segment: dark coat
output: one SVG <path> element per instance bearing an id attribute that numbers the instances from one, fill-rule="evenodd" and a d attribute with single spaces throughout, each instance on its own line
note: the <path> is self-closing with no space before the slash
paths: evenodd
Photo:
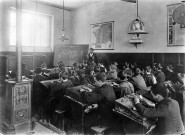
<path id="1" fill-rule="evenodd" d="M 165 81 L 165 75 L 162 71 L 158 71 L 156 74 L 156 77 L 157 83 L 160 83 Z"/>
<path id="2" fill-rule="evenodd" d="M 141 104 L 140 103 L 136 104 L 136 107 L 139 112 L 143 115 L 148 118 L 158 118 L 158 123 L 157 121 L 156 126 L 153 133 L 158 135 L 161 134 L 181 134 L 184 132 L 184 128 L 181 117 L 180 112 L 179 106 L 178 102 L 170 98 L 167 98 L 158 103 L 159 104 L 155 107 L 157 108 L 147 108 L 145 107 Z"/>
<path id="3" fill-rule="evenodd" d="M 97 63 L 97 57 L 95 53 L 93 53 L 92 57 L 89 52 L 87 60 L 89 61 L 87 62 L 92 62 Z"/>
<path id="4" fill-rule="evenodd" d="M 84 92 L 84 96 L 87 102 L 90 103 L 98 103 L 98 107 L 100 118 L 98 121 L 104 125 L 110 125 L 113 121 L 114 120 L 113 117 L 113 112 L 112 110 L 114 106 L 114 102 L 116 99 L 115 93 L 112 86 L 110 86 L 106 84 L 105 84 L 100 87 L 96 88 L 95 92 L 89 93 L 91 92 Z"/>

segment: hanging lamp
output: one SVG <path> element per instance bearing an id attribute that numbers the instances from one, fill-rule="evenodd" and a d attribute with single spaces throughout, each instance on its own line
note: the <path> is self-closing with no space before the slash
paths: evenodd
<path id="1" fill-rule="evenodd" d="M 59 39 L 63 42 L 65 41 L 63 40 L 69 40 L 66 36 L 66 32 L 64 26 L 64 0 L 63 1 L 63 26 L 59 31 L 59 35 L 60 35 Z"/>
<path id="2" fill-rule="evenodd" d="M 137 7 L 137 18 L 131 22 L 131 24 L 129 26 L 129 30 L 128 34 L 132 34 L 132 37 L 129 42 L 130 43 L 134 44 L 136 47 L 137 49 L 137 45 L 143 43 L 142 39 L 138 36 L 141 34 L 148 34 L 144 29 L 144 24 L 139 16 L 138 9 L 138 0 L 136 1 Z"/>

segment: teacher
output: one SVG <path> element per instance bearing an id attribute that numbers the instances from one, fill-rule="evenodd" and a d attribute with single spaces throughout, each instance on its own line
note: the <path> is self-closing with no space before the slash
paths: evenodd
<path id="1" fill-rule="evenodd" d="M 92 48 L 90 48 L 89 54 L 87 56 L 87 62 L 90 63 L 97 63 L 98 60 L 96 54 L 94 53 L 94 49 Z"/>

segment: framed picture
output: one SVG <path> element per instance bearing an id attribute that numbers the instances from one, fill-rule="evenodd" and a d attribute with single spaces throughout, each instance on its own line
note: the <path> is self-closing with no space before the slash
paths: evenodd
<path id="1" fill-rule="evenodd" d="M 112 49 L 113 51 L 114 47 L 114 38 L 113 40 L 114 35 L 113 30 L 114 32 L 114 22 L 112 21 L 108 22 L 107 22 L 92 24 L 90 25 L 91 39 L 90 44 L 92 48 L 97 49 Z"/>
<path id="2" fill-rule="evenodd" d="M 184 38 L 185 32 L 185 25 L 183 24 L 179 24 L 174 21 L 174 17 L 177 12 L 176 11 L 178 10 L 176 10 L 180 5 L 181 7 L 182 3 L 178 3 L 176 4 L 168 5 L 167 8 L 167 14 L 168 12 L 167 21 L 168 23 L 167 28 L 168 32 L 167 37 L 168 41 L 167 39 L 167 45 L 170 46 L 184 46 L 185 44 L 185 36 Z M 180 12 L 179 10 L 178 13 Z"/>

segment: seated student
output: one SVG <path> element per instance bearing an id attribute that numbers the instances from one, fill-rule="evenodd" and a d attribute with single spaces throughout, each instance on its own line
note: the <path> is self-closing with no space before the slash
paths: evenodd
<path id="1" fill-rule="evenodd" d="M 150 66 L 147 66 L 146 69 L 144 77 L 147 87 L 152 86 L 157 83 L 155 76 L 152 74 L 152 70 Z"/>
<path id="2" fill-rule="evenodd" d="M 96 80 L 95 79 L 95 73 L 93 69 L 95 68 L 92 67 L 87 67 L 85 70 L 84 84 L 89 84 L 94 85 Z"/>
<path id="3" fill-rule="evenodd" d="M 157 102 L 157 106 L 154 108 L 147 108 L 143 106 L 140 102 L 139 98 L 137 97 L 134 98 L 135 106 L 139 113 L 143 115 L 148 118 L 158 118 L 158 120 L 156 124 L 156 126 L 153 131 L 153 134 L 159 135 L 163 134 L 168 135 L 179 135 L 185 133 L 184 127 L 182 121 L 180 113 L 179 105 L 177 101 L 172 99 L 168 97 L 169 91 L 167 87 L 166 87 L 164 83 L 159 83 L 161 84 L 156 84 L 152 87 L 151 92 L 153 99 Z"/>
<path id="4" fill-rule="evenodd" d="M 78 71 L 79 69 L 78 64 L 76 63 L 74 63 L 72 67 L 72 70 Z"/>
<path id="5" fill-rule="evenodd" d="M 42 111 L 43 113 L 44 107 L 44 103 L 45 103 L 43 99 L 42 101 L 43 97 L 45 99 L 47 95 L 46 94 L 47 92 L 43 90 L 42 85 L 41 87 L 40 81 L 48 80 L 47 79 L 46 77 L 42 75 L 42 69 L 39 67 L 37 67 L 34 72 L 35 74 L 35 76 L 33 78 L 33 90 L 32 101 L 33 107 L 32 106 L 33 114 L 34 115 L 36 116 L 37 119 L 39 115 L 42 115 L 43 119 L 46 119 L 46 116 L 43 114 L 38 113 Z"/>
<path id="6" fill-rule="evenodd" d="M 88 103 L 98 103 L 100 113 L 103 118 L 102 120 L 103 124 L 110 124 L 110 123 L 112 120 L 112 110 L 114 106 L 114 102 L 116 99 L 115 93 L 112 86 L 108 85 L 107 85 L 106 81 L 106 77 L 105 73 L 100 72 L 96 77 L 96 78 L 99 83 L 99 87 L 98 85 L 94 92 L 90 93 L 91 92 L 82 92 L 83 96 Z"/>
<path id="7" fill-rule="evenodd" d="M 124 71 L 130 78 L 132 75 L 132 68 L 131 70 L 130 66 L 128 62 L 125 62 L 125 67 Z"/>
<path id="8" fill-rule="evenodd" d="M 137 69 L 134 69 L 134 76 L 132 78 L 132 82 L 134 86 L 136 89 L 134 90 L 138 89 L 136 90 L 149 90 L 146 85 L 144 78 L 141 76 L 140 72 L 141 72 L 139 68 L 135 68 Z"/>
<path id="9" fill-rule="evenodd" d="M 70 77 L 69 78 L 72 82 L 74 86 L 76 86 L 80 85 L 81 81 L 80 82 L 80 77 L 77 72 L 78 71 L 73 70 Z"/>
<path id="10" fill-rule="evenodd" d="M 161 64 L 159 63 L 157 68 L 157 72 L 155 76 L 156 76 L 157 83 L 160 83 L 165 81 L 165 74 L 163 73 Z"/>
<path id="11" fill-rule="evenodd" d="M 100 68 L 100 71 L 106 73 L 107 71 L 107 70 L 103 64 L 104 63 L 98 62 L 97 66 L 101 67 Z"/>
<path id="12" fill-rule="evenodd" d="M 33 78 L 30 76 L 34 74 L 29 70 L 27 69 L 27 65 L 24 63 L 22 63 L 22 76 L 28 77 L 29 78 Z"/>
<path id="13" fill-rule="evenodd" d="M 58 65 L 54 70 L 52 74 L 50 74 L 50 79 L 58 79 L 59 77 L 60 72 L 62 72 L 66 71 L 65 65 L 63 63 L 59 63 Z"/>
<path id="14" fill-rule="evenodd" d="M 117 79 L 117 73 L 118 75 L 117 68 L 117 64 L 115 63 L 116 64 L 111 64 L 109 67 L 109 71 L 107 73 L 107 79 Z"/>
<path id="15" fill-rule="evenodd" d="M 78 74 L 80 78 L 80 85 L 84 84 L 88 84 L 87 83 L 85 79 L 85 70 L 84 69 L 80 69 L 78 72 Z"/>
<path id="16" fill-rule="evenodd" d="M 71 80 L 68 79 L 68 73 L 65 71 L 61 72 L 60 71 L 59 77 L 61 82 L 59 83 L 61 84 L 63 89 L 70 88 L 68 87 L 73 87 L 73 82 L 72 84 Z"/>
<path id="17" fill-rule="evenodd" d="M 174 73 L 172 65 L 167 65 L 164 71 L 165 76 L 166 80 L 167 81 L 171 81 Z"/>
<path id="18" fill-rule="evenodd" d="M 120 71 L 118 74 L 118 78 L 120 79 L 121 83 L 119 84 L 119 88 L 121 88 L 121 97 L 124 96 L 128 95 L 132 93 L 134 93 L 134 88 L 133 84 L 128 81 L 127 78 L 127 73 L 126 75 L 124 71 Z"/>
<path id="19" fill-rule="evenodd" d="M 175 71 L 172 77 L 172 81 L 177 84 L 185 85 L 185 78 L 184 69 L 183 65 L 178 65 L 175 69 Z"/>
<path id="20" fill-rule="evenodd" d="M 49 76 L 51 73 L 51 71 L 47 69 L 47 65 L 48 64 L 45 63 L 41 64 L 42 74 L 43 75 L 47 77 L 49 77 Z"/>
<path id="21" fill-rule="evenodd" d="M 16 72 L 14 71 L 9 71 L 7 75 L 6 74 L 6 79 L 16 78 Z"/>

